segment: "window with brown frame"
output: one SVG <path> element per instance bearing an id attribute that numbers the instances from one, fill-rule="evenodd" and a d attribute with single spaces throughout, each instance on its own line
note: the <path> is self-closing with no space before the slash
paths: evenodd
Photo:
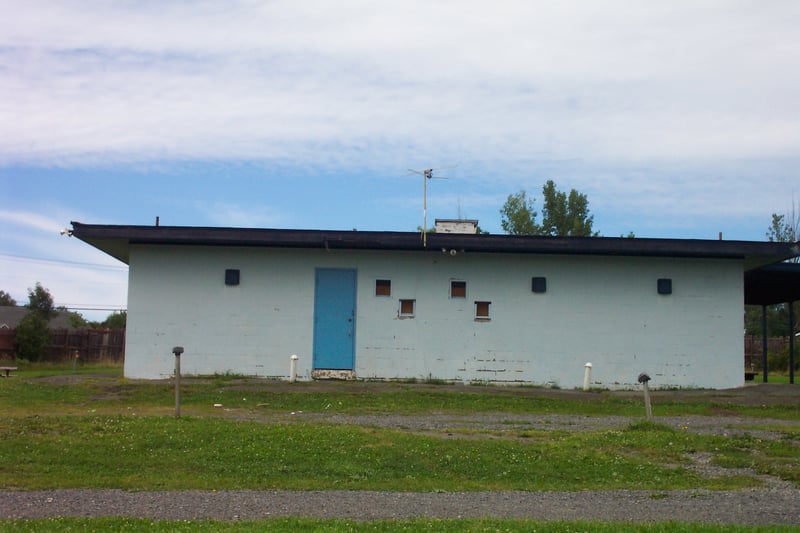
<path id="1" fill-rule="evenodd" d="M 414 317 L 415 313 L 415 299 L 401 299 L 399 302 L 399 317 Z"/>
<path id="2" fill-rule="evenodd" d="M 391 280 L 385 279 L 376 279 L 375 286 L 375 296 L 391 296 Z"/>
<path id="3" fill-rule="evenodd" d="M 490 320 L 490 308 L 491 302 L 487 301 L 475 301 L 475 320 Z"/>
<path id="4" fill-rule="evenodd" d="M 466 288 L 467 284 L 466 281 L 451 280 L 450 285 L 450 298 L 466 298 Z"/>

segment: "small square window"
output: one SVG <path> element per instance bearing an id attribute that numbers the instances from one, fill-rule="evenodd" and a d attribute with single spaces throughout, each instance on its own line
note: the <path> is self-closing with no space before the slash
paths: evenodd
<path id="1" fill-rule="evenodd" d="M 466 281 L 461 281 L 451 280 L 450 285 L 450 298 L 466 298 Z"/>
<path id="2" fill-rule="evenodd" d="M 240 279 L 240 269 L 225 269 L 225 285 L 230 286 L 234 286 L 239 285 Z"/>
<path id="3" fill-rule="evenodd" d="M 475 301 L 475 316 L 476 320 L 490 320 L 490 308 L 491 302 L 487 301 Z"/>
<path id="4" fill-rule="evenodd" d="M 658 294 L 663 295 L 668 295 L 672 293 L 672 279 L 668 278 L 657 279 L 657 290 Z"/>
<path id="5" fill-rule="evenodd" d="M 415 314 L 415 299 L 401 299 L 399 305 L 399 317 L 413 317 Z"/>
<path id="6" fill-rule="evenodd" d="M 546 293 L 546 277 L 532 277 L 532 292 L 537 293 Z"/>
<path id="7" fill-rule="evenodd" d="M 377 279 L 375 283 L 375 296 L 391 296 L 391 280 L 385 279 Z"/>

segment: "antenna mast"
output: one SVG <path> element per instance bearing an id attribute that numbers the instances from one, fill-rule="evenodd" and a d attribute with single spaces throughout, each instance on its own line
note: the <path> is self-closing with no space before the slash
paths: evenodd
<path id="1" fill-rule="evenodd" d="M 422 229 L 423 241 L 423 247 L 427 249 L 427 181 L 434 178 L 433 174 L 434 168 L 429 168 L 421 171 L 409 169 L 410 172 L 423 175 L 423 225 Z M 438 176 L 434 179 L 446 179 L 448 178 Z M 446 168 L 454 168 L 452 167 L 443 167 Z"/>
<path id="2" fill-rule="evenodd" d="M 423 171 L 423 226 L 422 230 L 423 236 L 423 247 L 427 249 L 427 181 L 432 178 L 433 169 L 427 169 Z"/>

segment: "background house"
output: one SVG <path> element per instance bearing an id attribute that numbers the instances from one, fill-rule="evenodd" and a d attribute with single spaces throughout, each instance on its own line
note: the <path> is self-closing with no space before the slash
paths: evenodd
<path id="1" fill-rule="evenodd" d="M 582 385 L 585 362 L 593 362 L 593 386 L 613 388 L 634 387 L 639 372 L 648 372 L 655 387 L 729 388 L 743 384 L 743 326 L 744 272 L 800 254 L 796 245 L 781 243 L 647 239 L 530 237 L 443 233 L 429 234 L 425 248 L 418 233 L 89 225 L 73 222 L 73 235 L 130 265 L 125 376 L 136 378 L 169 377 L 173 368 L 172 346 L 185 346 L 181 369 L 190 374 L 232 373 L 287 378 L 290 355 L 297 354 L 300 379 L 326 376 L 386 379 L 429 378 L 467 382 L 524 383 L 574 387 Z"/>

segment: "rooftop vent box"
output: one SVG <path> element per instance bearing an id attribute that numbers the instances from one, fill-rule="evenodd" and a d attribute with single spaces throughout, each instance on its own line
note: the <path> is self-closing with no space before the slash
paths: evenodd
<path id="1" fill-rule="evenodd" d="M 436 233 L 465 234 L 476 234 L 478 229 L 478 220 L 452 219 L 435 219 L 435 227 Z"/>

